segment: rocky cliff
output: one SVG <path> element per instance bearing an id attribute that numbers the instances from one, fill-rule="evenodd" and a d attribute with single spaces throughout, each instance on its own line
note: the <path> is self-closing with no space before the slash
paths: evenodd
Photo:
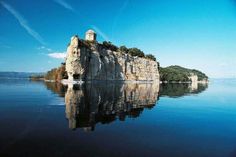
<path id="1" fill-rule="evenodd" d="M 80 39 L 76 36 L 73 36 L 68 46 L 67 50 L 66 65 L 66 69 L 68 76 L 68 80 L 109 80 L 132 81 L 142 81 L 159 82 L 159 69 L 158 71 L 159 66 L 158 62 L 152 60 L 147 58 L 135 56 L 131 56 L 130 54 L 124 53 L 118 50 L 115 51 L 110 49 L 102 44 L 98 43 L 96 40 L 92 40 L 90 35 L 90 40 L 84 40 Z"/>

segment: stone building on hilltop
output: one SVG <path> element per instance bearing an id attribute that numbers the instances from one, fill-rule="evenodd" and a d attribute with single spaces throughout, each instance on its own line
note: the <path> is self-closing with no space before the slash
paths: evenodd
<path id="1" fill-rule="evenodd" d="M 97 36 L 95 32 L 94 31 L 90 29 L 90 30 L 87 31 L 85 35 L 85 40 L 92 41 L 96 41 L 96 36 Z"/>
<path id="2" fill-rule="evenodd" d="M 85 40 L 81 39 L 77 36 L 73 36 L 67 49 L 66 66 L 66 71 L 68 76 L 68 80 L 71 81 L 79 80 L 86 81 L 93 80 L 102 81 L 107 80 L 118 81 L 116 80 L 123 81 L 144 81 L 159 82 L 159 66 L 158 62 L 149 59 L 144 57 L 132 56 L 130 54 L 124 53 L 118 50 L 113 50 L 105 45 L 97 42 L 89 42 L 92 41 L 96 41 L 96 33 L 92 30 L 88 30 L 85 36 Z"/>

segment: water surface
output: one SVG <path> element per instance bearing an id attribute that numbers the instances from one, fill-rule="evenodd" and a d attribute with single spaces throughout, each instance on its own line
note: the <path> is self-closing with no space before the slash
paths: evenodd
<path id="1" fill-rule="evenodd" d="M 236 80 L 214 80 L 208 85 L 168 84 L 170 85 L 140 84 L 116 84 L 112 83 L 100 84 L 88 84 L 81 86 L 64 86 L 60 84 L 39 82 L 33 82 L 26 80 L 1 80 L 0 87 L 0 156 L 20 156 L 25 157 L 40 156 L 66 156 L 111 157 L 135 156 L 146 157 L 167 157 L 180 156 L 203 157 L 236 157 Z"/>

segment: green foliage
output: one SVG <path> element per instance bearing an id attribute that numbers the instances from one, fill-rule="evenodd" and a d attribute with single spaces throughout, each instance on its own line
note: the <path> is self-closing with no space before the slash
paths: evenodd
<path id="1" fill-rule="evenodd" d="M 119 50 L 124 53 L 128 53 L 128 49 L 129 50 L 126 46 L 120 46 Z"/>
<path id="2" fill-rule="evenodd" d="M 173 81 L 180 82 L 178 81 L 185 82 L 190 81 L 188 77 L 192 74 L 190 73 L 192 73 L 198 76 L 198 79 L 199 81 L 204 79 L 208 79 L 208 77 L 203 73 L 199 71 L 194 69 L 190 69 L 184 68 L 180 66 L 171 66 L 164 68 L 160 68 L 160 80 L 162 81 L 175 82 Z"/>
<path id="3" fill-rule="evenodd" d="M 201 80 L 199 81 L 206 79 L 208 79 L 208 76 L 200 71 L 193 69 L 192 72 L 193 73 L 198 76 L 198 80 Z"/>
<path id="4" fill-rule="evenodd" d="M 118 50 L 123 53 L 128 54 L 132 56 L 144 57 L 151 60 L 156 61 L 156 59 L 154 55 L 150 54 L 145 55 L 143 51 L 139 49 L 134 47 L 135 48 L 128 48 L 125 46 L 124 45 L 119 47 L 119 48 L 111 43 L 112 42 L 109 42 L 105 41 L 101 44 L 108 49 L 113 50 L 111 51 L 116 51 Z"/>
<path id="5" fill-rule="evenodd" d="M 137 48 L 128 48 L 125 46 L 120 46 L 119 50 L 124 53 L 129 54 L 132 56 L 144 57 L 145 56 L 144 52 Z"/>
<path id="6" fill-rule="evenodd" d="M 190 93 L 191 88 L 189 88 L 189 84 L 184 83 L 182 84 L 162 84 L 160 87 L 160 96 L 178 97 L 180 97 L 186 95 Z"/>
<path id="7" fill-rule="evenodd" d="M 151 54 L 147 54 L 146 56 L 145 54 L 145 58 L 150 59 L 154 61 L 156 61 L 156 60 L 155 56 Z"/>
<path id="8" fill-rule="evenodd" d="M 144 52 L 137 48 L 132 48 L 128 49 L 128 54 L 130 54 L 132 56 L 144 57 L 144 55 L 145 57 Z"/>
<path id="9" fill-rule="evenodd" d="M 178 81 L 185 82 L 189 81 L 188 74 L 188 73 L 181 71 L 175 70 L 177 69 L 165 68 L 160 68 L 160 80 L 163 81 L 174 82 L 172 81 L 180 82 Z"/>
<path id="10" fill-rule="evenodd" d="M 191 93 L 196 94 L 200 93 L 204 91 L 208 88 L 208 85 L 206 84 L 199 84 L 197 89 L 193 90 L 190 87 L 192 86 L 189 84 L 184 83 L 182 84 L 178 84 L 180 83 L 175 84 L 169 83 L 171 84 L 167 83 L 169 84 L 161 84 L 160 89 L 160 96 L 178 97 L 183 97 L 181 96 L 187 95 Z"/>
<path id="11" fill-rule="evenodd" d="M 105 41 L 101 44 L 108 49 L 112 50 L 113 51 L 117 51 L 118 49 L 118 47 L 114 45 L 109 41 L 110 42 Z"/>

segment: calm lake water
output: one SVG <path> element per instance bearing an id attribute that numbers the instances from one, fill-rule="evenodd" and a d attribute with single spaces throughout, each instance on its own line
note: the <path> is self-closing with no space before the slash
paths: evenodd
<path id="1" fill-rule="evenodd" d="M 0 157 L 48 157 L 118 157 L 183 157 L 187 156 L 196 157 L 236 157 L 236 80 L 212 80 L 208 86 L 204 85 L 171 84 L 167 85 L 143 84 L 116 84 L 112 83 L 100 84 L 88 84 L 81 86 L 62 86 L 61 84 L 38 82 L 33 82 L 26 80 L 0 80 Z"/>

